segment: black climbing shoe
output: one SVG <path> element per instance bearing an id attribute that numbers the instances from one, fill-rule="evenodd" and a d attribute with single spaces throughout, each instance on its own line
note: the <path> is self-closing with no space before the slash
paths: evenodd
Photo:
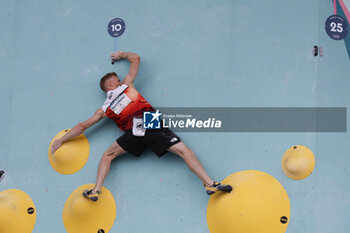
<path id="1" fill-rule="evenodd" d="M 206 192 L 208 195 L 212 195 L 218 191 L 221 191 L 229 193 L 232 191 L 232 186 L 230 185 L 225 185 L 218 182 L 213 181 L 215 182 L 210 186 L 205 186 L 206 188 Z"/>
<path id="2" fill-rule="evenodd" d="M 94 192 L 96 193 L 92 193 L 93 190 L 91 189 L 92 190 L 87 190 L 87 189 L 83 191 L 83 195 L 84 197 L 89 199 L 93 201 L 97 201 L 99 197 L 99 195 L 102 193 L 99 191 Z"/>

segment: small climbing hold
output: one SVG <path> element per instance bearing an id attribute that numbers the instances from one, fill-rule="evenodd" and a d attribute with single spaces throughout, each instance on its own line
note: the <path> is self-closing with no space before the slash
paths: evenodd
<path id="1" fill-rule="evenodd" d="M 282 169 L 287 176 L 292 179 L 297 180 L 303 179 L 309 176 L 313 171 L 315 164 L 315 158 L 311 150 L 305 146 L 301 145 L 297 145 L 290 148 L 285 152 L 282 158 L 282 162 L 281 163 Z"/>
<path id="2" fill-rule="evenodd" d="M 0 170 L 0 182 L 2 180 L 5 174 L 6 173 L 2 170 Z"/>

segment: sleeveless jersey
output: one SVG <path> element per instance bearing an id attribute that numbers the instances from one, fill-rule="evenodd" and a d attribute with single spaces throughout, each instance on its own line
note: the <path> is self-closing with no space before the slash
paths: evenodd
<path id="1" fill-rule="evenodd" d="M 107 92 L 107 97 L 102 107 L 101 106 L 102 110 L 106 113 L 107 117 L 111 118 L 117 125 L 123 131 L 132 129 L 132 123 L 134 117 L 143 117 L 143 112 L 148 111 L 155 111 L 153 107 L 137 92 L 135 88 L 129 88 L 125 83 L 115 89 Z"/>

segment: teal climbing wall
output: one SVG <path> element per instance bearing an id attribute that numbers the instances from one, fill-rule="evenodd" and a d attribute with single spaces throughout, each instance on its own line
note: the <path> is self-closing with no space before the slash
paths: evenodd
<path id="1" fill-rule="evenodd" d="M 324 22 L 333 12 L 333 4 L 331 0 L 288 1 L 284 0 L 252 1 L 235 0 L 167 1 L 70 1 L 66 0 L 42 1 L 18 1 L 0 0 L 0 80 L 0 169 L 7 173 L 0 183 L 0 191 L 12 188 L 21 189 L 29 195 L 36 205 L 37 219 L 33 233 L 65 232 L 62 217 L 63 206 L 69 195 L 79 186 L 94 182 L 98 163 L 103 152 L 121 133 L 110 120 L 105 120 L 87 131 L 86 135 L 90 143 L 90 157 L 83 169 L 72 175 L 62 175 L 53 170 L 48 160 L 47 152 L 50 141 L 58 132 L 88 118 L 102 105 L 105 97 L 98 85 L 100 76 L 115 70 L 120 76 L 127 75 L 128 62 L 121 62 L 112 66 L 108 59 L 114 47 L 114 39 L 107 34 L 106 26 L 112 18 L 119 17 L 126 21 L 126 31 L 118 40 L 118 49 L 137 52 L 142 60 L 136 83 L 139 92 L 154 106 L 173 107 L 349 107 L 350 65 L 344 42 L 330 39 L 324 31 Z M 178 134 L 197 155 L 210 175 L 218 181 L 240 170 L 261 170 L 273 176 L 285 187 L 291 202 L 291 215 L 287 233 L 308 232 L 326 233 L 330 232 L 347 233 L 350 226 L 347 217 L 350 191 L 347 180 L 349 173 L 348 141 L 350 133 L 212 133 L 195 132 Z M 121 233 L 157 232 L 166 233 L 207 233 L 206 212 L 208 198 L 199 179 L 189 171 L 182 159 L 170 153 L 160 159 L 149 151 L 140 158 L 124 155 L 114 161 L 105 185 L 115 196 L 117 208 L 117 218 L 110 232 Z M 281 170 L 281 157 L 287 149 L 296 144 L 303 144 L 314 152 L 316 160 L 315 171 L 307 178 L 300 181 L 289 180 Z M 323 46 L 323 57 L 313 57 L 312 50 L 314 45 Z"/>

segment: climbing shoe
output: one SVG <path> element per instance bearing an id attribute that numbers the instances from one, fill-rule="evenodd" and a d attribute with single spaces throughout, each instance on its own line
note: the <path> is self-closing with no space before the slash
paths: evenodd
<path id="1" fill-rule="evenodd" d="M 206 192 L 208 195 L 212 195 L 218 191 L 221 191 L 229 193 L 232 191 L 232 186 L 230 185 L 225 185 L 218 182 L 213 181 L 215 182 L 210 186 L 205 186 L 206 188 Z"/>
<path id="2" fill-rule="evenodd" d="M 99 197 L 99 195 L 102 193 L 99 191 L 94 192 L 96 193 L 91 192 L 94 190 L 90 189 L 92 190 L 87 190 L 87 189 L 83 191 L 83 195 L 84 197 L 89 199 L 93 201 L 97 201 Z"/>

